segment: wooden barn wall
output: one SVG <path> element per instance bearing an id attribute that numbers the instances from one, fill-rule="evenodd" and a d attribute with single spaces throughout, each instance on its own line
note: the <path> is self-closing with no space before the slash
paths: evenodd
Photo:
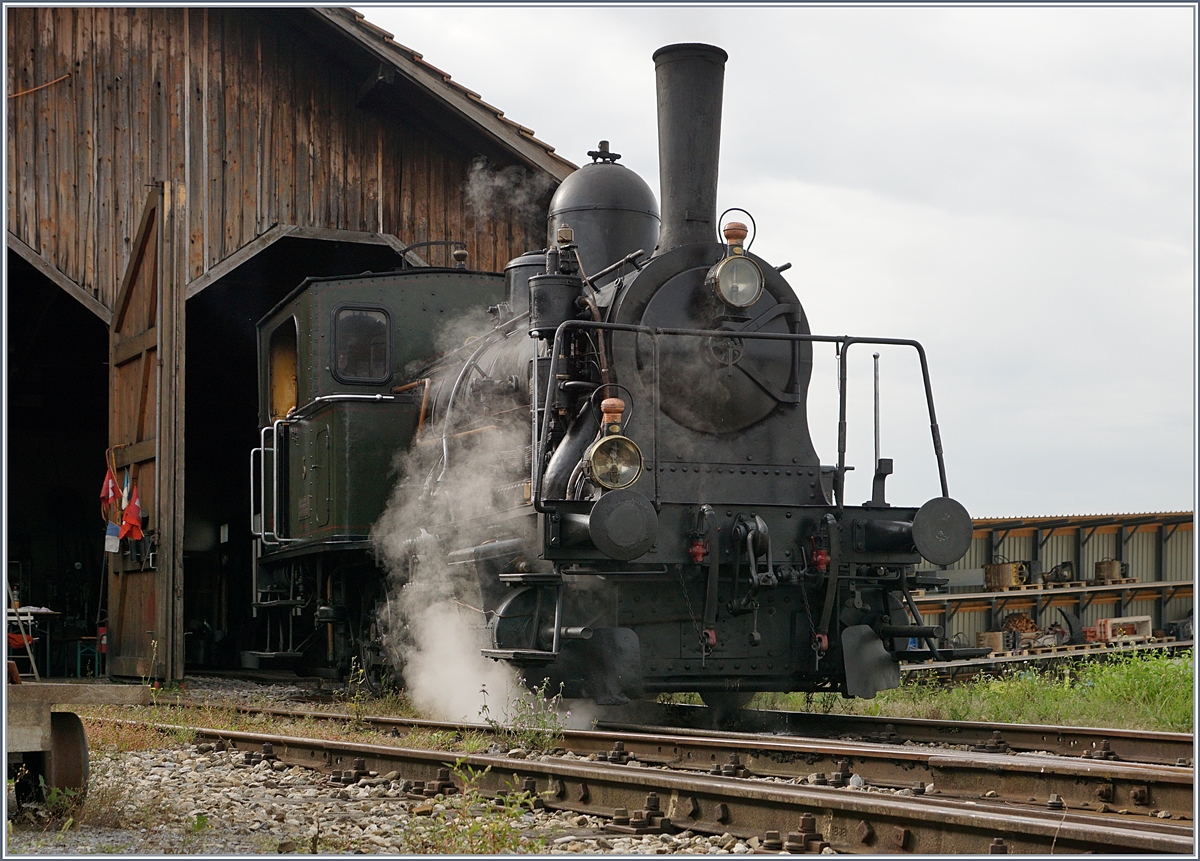
<path id="1" fill-rule="evenodd" d="M 540 231 L 507 221 L 479 222 L 465 210 L 462 191 L 474 152 L 396 117 L 357 109 L 355 102 L 360 79 L 319 46 L 280 22 L 282 11 L 143 8 L 8 8 L 8 230 L 110 309 L 123 276 L 149 185 L 170 180 L 180 258 L 175 277 L 187 284 L 276 224 L 394 234 L 406 243 L 452 237 L 467 240 L 472 267 L 499 271 L 510 258 L 544 241 Z"/>

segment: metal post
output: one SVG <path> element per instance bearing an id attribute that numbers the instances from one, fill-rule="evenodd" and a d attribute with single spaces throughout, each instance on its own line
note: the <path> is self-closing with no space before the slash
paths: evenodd
<path id="1" fill-rule="evenodd" d="M 873 353 L 874 367 L 874 431 L 875 453 L 875 469 L 878 470 L 880 461 L 880 395 L 879 372 L 879 363 L 880 353 Z"/>

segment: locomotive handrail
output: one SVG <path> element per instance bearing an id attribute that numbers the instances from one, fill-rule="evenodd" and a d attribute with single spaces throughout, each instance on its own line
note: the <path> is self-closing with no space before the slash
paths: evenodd
<path id="1" fill-rule="evenodd" d="M 274 543 L 290 543 L 299 539 L 289 538 L 282 534 L 279 517 L 279 499 L 281 495 L 279 484 L 279 464 L 280 460 L 279 451 L 279 428 L 292 422 L 287 418 L 282 418 L 274 421 L 271 427 L 272 435 L 272 496 L 272 534 L 275 539 Z"/>
<path id="2" fill-rule="evenodd" d="M 250 531 L 252 536 L 261 537 L 261 527 L 263 524 L 259 524 L 260 528 L 256 529 L 254 517 L 255 517 L 255 472 L 254 468 L 255 454 L 258 453 L 261 458 L 262 451 L 262 447 L 252 448 L 250 452 L 249 483 L 250 521 Z M 262 517 L 261 506 L 259 506 L 260 518 Z"/>
<path id="3" fill-rule="evenodd" d="M 838 462 L 835 480 L 835 502 L 839 515 L 844 511 L 844 491 L 847 415 L 847 349 L 857 343 L 913 347 L 917 352 L 921 366 L 935 456 L 937 461 L 942 496 L 949 497 L 940 432 L 936 417 L 926 355 L 923 346 L 916 340 L 842 335 L 838 336 L 788 333 L 739 332 L 736 337 L 764 340 L 823 343 L 833 343 L 840 346 L 839 363 L 839 399 Z M 556 328 L 548 377 L 550 385 L 546 393 L 543 416 L 549 417 L 555 392 L 554 382 L 564 334 L 569 329 L 590 329 L 644 333 L 651 335 L 654 349 L 654 418 L 653 439 L 655 459 L 658 460 L 658 405 L 659 399 L 658 336 L 712 337 L 721 335 L 723 330 L 707 330 L 668 328 L 577 320 L 567 320 Z M 551 514 L 555 509 L 546 507 L 541 497 L 544 468 L 541 461 L 548 439 L 549 421 L 544 419 L 540 434 L 538 449 L 533 459 L 534 467 L 532 502 L 536 511 Z M 658 482 L 656 469 L 654 475 L 654 503 L 658 507 Z"/>
<path id="4" fill-rule="evenodd" d="M 907 346 L 914 347 L 920 360 L 929 416 L 932 439 L 939 472 L 940 485 L 943 497 L 949 497 L 947 477 L 944 462 L 942 442 L 936 416 L 926 354 L 921 344 L 915 340 L 857 337 L 845 336 L 839 360 L 839 393 L 840 397 L 839 440 L 839 466 L 837 475 L 839 512 L 845 506 L 842 497 L 844 481 L 845 433 L 847 402 L 846 384 L 847 354 L 849 347 L 856 343 Z"/>
<path id="5" fill-rule="evenodd" d="M 395 401 L 395 395 L 346 393 L 338 393 L 333 395 L 316 396 L 310 401 L 287 416 L 288 424 L 300 418 L 306 418 L 319 407 L 330 403 L 348 401 L 368 401 L 372 402 Z"/>

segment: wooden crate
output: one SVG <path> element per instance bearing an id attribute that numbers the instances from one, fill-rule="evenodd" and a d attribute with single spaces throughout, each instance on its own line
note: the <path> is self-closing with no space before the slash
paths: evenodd
<path id="1" fill-rule="evenodd" d="M 985 590 L 990 591 L 999 591 L 1009 587 L 1018 586 L 1028 582 L 1028 567 L 1025 562 L 991 563 L 984 566 L 984 572 Z"/>
<path id="2" fill-rule="evenodd" d="M 1128 564 L 1115 560 L 1107 559 L 1095 563 L 1095 579 L 1098 581 L 1105 581 L 1122 579 L 1128 576 Z"/>
<path id="3" fill-rule="evenodd" d="M 1008 652 L 1016 648 L 1018 639 L 1014 631 L 988 631 L 977 633 L 977 647 L 987 647 L 993 652 Z"/>

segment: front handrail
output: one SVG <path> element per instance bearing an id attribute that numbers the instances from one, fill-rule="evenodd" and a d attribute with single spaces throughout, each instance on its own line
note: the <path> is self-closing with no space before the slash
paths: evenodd
<path id="1" fill-rule="evenodd" d="M 934 404 L 927 359 L 923 346 L 916 340 L 842 335 L 838 336 L 791 333 L 776 333 L 668 328 L 578 320 L 568 320 L 557 327 L 554 339 L 538 447 L 533 460 L 534 467 L 532 502 L 536 511 L 550 514 L 556 509 L 545 506 L 541 494 L 545 467 L 543 463 L 554 399 L 557 395 L 556 372 L 565 334 L 574 329 L 620 331 L 649 334 L 653 340 L 653 390 L 654 406 L 653 444 L 656 461 L 658 457 L 659 411 L 659 357 L 658 340 L 659 336 L 706 337 L 728 335 L 732 337 L 766 340 L 836 344 L 839 349 L 839 392 L 838 463 L 835 478 L 835 503 L 839 516 L 844 510 L 844 494 L 847 417 L 847 352 L 849 347 L 858 344 L 868 344 L 912 347 L 919 357 L 942 496 L 949 497 L 943 450 Z M 658 507 L 658 477 L 654 470 L 654 503 Z"/>

